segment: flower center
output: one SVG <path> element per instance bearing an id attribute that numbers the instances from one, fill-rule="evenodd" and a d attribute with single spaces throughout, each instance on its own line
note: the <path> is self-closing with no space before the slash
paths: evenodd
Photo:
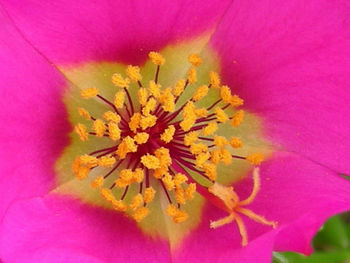
<path id="1" fill-rule="evenodd" d="M 126 77 L 116 73 L 111 78 L 117 90 L 113 99 L 107 98 L 95 87 L 82 90 L 81 95 L 84 99 L 96 98 L 111 108 L 99 118 L 83 108 L 78 109 L 80 115 L 92 123 L 91 128 L 79 122 L 75 127 L 75 131 L 83 142 L 87 142 L 91 136 L 107 140 L 110 146 L 77 156 L 73 164 L 73 173 L 80 181 L 88 178 L 92 171 L 103 171 L 110 169 L 105 174 L 96 176 L 92 180 L 91 187 L 99 192 L 104 199 L 112 205 L 115 210 L 124 212 L 138 222 L 142 221 L 150 212 L 149 205 L 157 195 L 165 195 L 168 202 L 165 212 L 176 223 L 187 221 L 188 215 L 181 207 L 191 201 L 197 192 L 217 200 L 228 213 L 227 217 L 211 222 L 211 227 L 215 228 L 235 221 L 242 237 L 242 245 L 247 245 L 247 234 L 240 213 L 262 224 L 276 226 L 275 222 L 268 221 L 263 217 L 244 207 L 253 202 L 260 188 L 259 171 L 256 166 L 253 171 L 254 186 L 251 195 L 242 201 L 232 187 L 228 187 L 217 182 L 217 170 L 219 166 L 231 165 L 233 159 L 239 159 L 257 166 L 263 161 L 264 157 L 262 153 L 252 153 L 244 157 L 231 153 L 236 149 L 241 148 L 243 144 L 240 138 L 223 136 L 216 134 L 220 126 L 229 123 L 234 127 L 240 126 L 244 118 L 244 111 L 238 108 L 243 105 L 243 100 L 238 95 L 232 95 L 229 87 L 221 84 L 219 75 L 215 72 L 210 72 L 208 85 L 199 85 L 185 102 L 180 103 L 181 98 L 190 85 L 195 86 L 197 79 L 197 69 L 203 62 L 199 55 L 193 54 L 187 57 L 191 66 L 185 79 L 180 79 L 171 87 L 162 88 L 158 80 L 161 67 L 166 61 L 158 52 L 150 52 L 149 57 L 156 67 L 154 77 L 145 87 L 142 81 L 141 69 L 136 66 L 127 66 Z M 218 99 L 206 107 L 199 107 L 199 102 L 205 98 L 210 90 L 217 93 Z M 133 97 L 129 89 L 134 84 L 137 88 L 137 95 Z M 129 191 L 135 184 L 138 188 L 137 193 Z"/>

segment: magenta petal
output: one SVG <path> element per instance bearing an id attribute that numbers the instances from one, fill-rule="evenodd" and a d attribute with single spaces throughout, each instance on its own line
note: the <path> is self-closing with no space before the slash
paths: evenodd
<path id="1" fill-rule="evenodd" d="M 42 1 L 27 1 L 5 0 L 3 4 L 20 29 L 33 44 L 55 63 L 67 63 L 87 61 L 114 60 L 122 60 L 136 63 L 143 59 L 149 50 L 159 49 L 170 42 L 178 41 L 184 38 L 189 38 L 213 28 L 229 5 L 230 0 L 218 1 L 204 1 L 200 0 L 186 1 L 145 1 L 141 0 L 135 1 L 110 1 L 106 0 L 98 1 L 75 1 L 65 0 L 40 2 Z"/>
<path id="2" fill-rule="evenodd" d="M 290 1 L 239 1 L 234 2 L 215 34 L 212 43 L 218 50 L 223 59 L 223 74 L 226 82 L 230 84 L 234 91 L 245 99 L 247 107 L 263 116 L 267 130 L 273 141 L 279 143 L 289 151 L 296 152 L 337 171 L 350 174 L 350 162 L 344 157 L 350 155 L 350 86 L 350 22 L 349 17 L 350 7 L 347 1 L 304 1 L 300 0 Z"/>
<path id="3" fill-rule="evenodd" d="M 61 102 L 64 80 L 60 74 L 21 37 L 0 8 L 0 80 L 1 84 L 0 117 L 1 121 L 0 138 L 0 176 L 0 190 L 1 194 L 0 211 L 0 220 L 10 201 L 17 199 L 40 195 L 49 191 L 54 182 L 53 164 L 55 160 L 67 141 L 68 125 L 65 120 L 66 115 L 65 110 Z"/>
<path id="4" fill-rule="evenodd" d="M 211 262 L 222 255 L 227 260 L 231 256 L 236 262 L 240 263 L 241 257 L 248 257 L 252 250 L 256 253 L 262 253 L 261 260 L 270 261 L 272 247 L 279 251 L 293 250 L 303 253 L 310 253 L 311 249 L 310 244 L 312 237 L 329 216 L 350 209 L 350 190 L 347 180 L 335 174 L 331 171 L 319 165 L 294 155 L 279 153 L 274 159 L 263 164 L 261 168 L 261 189 L 255 201 L 247 207 L 256 213 L 263 216 L 268 220 L 277 221 L 279 225 L 276 230 L 258 223 L 242 215 L 247 229 L 249 241 L 247 248 L 241 249 L 241 239 L 236 225 L 232 223 L 214 230 L 209 228 L 210 220 L 217 220 L 228 214 L 209 204 L 203 213 L 201 226 L 191 234 L 178 252 L 179 259 L 183 259 L 193 254 L 198 261 Z M 238 194 L 243 199 L 250 195 L 253 181 L 249 178 L 234 186 Z M 267 246 L 271 246 L 270 251 L 266 252 Z"/>
<path id="5" fill-rule="evenodd" d="M 49 196 L 45 198 L 35 198 L 23 201 L 19 201 L 12 205 L 4 217 L 0 243 L 0 255 L 7 263 L 19 257 L 18 262 L 29 262 L 19 260 L 28 257 L 33 257 L 33 251 L 39 250 L 48 257 L 46 262 L 53 262 L 57 254 L 51 252 L 59 250 L 77 253 L 106 262 L 170 262 L 169 248 L 167 243 L 143 236 L 135 223 L 119 213 L 111 211 L 80 204 L 79 202 L 60 196 Z"/>

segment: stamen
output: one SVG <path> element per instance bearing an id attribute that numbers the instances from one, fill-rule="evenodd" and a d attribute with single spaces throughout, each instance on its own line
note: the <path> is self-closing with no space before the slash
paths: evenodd
<path id="1" fill-rule="evenodd" d="M 89 154 L 82 154 L 75 159 L 72 166 L 72 172 L 80 180 L 86 179 L 92 169 L 96 170 L 109 168 L 109 172 L 104 175 L 93 178 L 91 185 L 115 210 L 126 213 L 137 222 L 141 221 L 151 212 L 148 206 L 154 199 L 156 195 L 165 195 L 169 203 L 165 211 L 176 224 L 186 221 L 189 215 L 181 209 L 197 195 L 197 185 L 203 188 L 223 202 L 227 216 L 211 223 L 209 227 L 216 228 L 232 222 L 236 222 L 242 239 L 242 246 L 248 243 L 248 235 L 241 217 L 243 215 L 261 224 L 276 227 L 276 223 L 265 218 L 244 207 L 254 201 L 261 187 L 258 168 L 253 168 L 253 188 L 249 197 L 242 201 L 232 187 L 222 185 L 216 181 L 222 176 L 216 169 L 222 165 L 230 165 L 233 158 L 247 162 L 255 166 L 260 165 L 265 157 L 260 153 L 252 153 L 245 156 L 233 155 L 233 151 L 244 146 L 240 138 L 232 136 L 230 139 L 217 133 L 221 125 L 230 119 L 232 127 L 238 127 L 244 120 L 244 111 L 236 108 L 242 106 L 244 102 L 238 95 L 232 95 L 229 86 L 222 86 L 218 72 L 209 72 L 209 83 L 196 86 L 183 105 L 176 104 L 189 84 L 194 85 L 197 81 L 197 69 L 203 62 L 198 54 L 189 55 L 188 60 L 191 65 L 186 80 L 182 78 L 173 83 L 173 87 L 163 88 L 158 81 L 161 66 L 166 62 L 159 52 L 150 52 L 149 57 L 156 66 L 155 77 L 144 88 L 141 83 L 142 77 L 140 67 L 129 65 L 126 69 L 126 79 L 118 73 L 112 74 L 111 81 L 118 89 L 111 100 L 102 96 L 96 87 L 81 90 L 81 96 L 85 99 L 96 97 L 109 106 L 110 110 L 103 113 L 101 117 L 91 115 L 85 108 L 78 108 L 78 113 L 92 125 L 77 124 L 74 129 L 82 142 L 87 141 L 89 135 L 106 138 L 111 143 L 110 147 L 95 150 Z M 208 96 L 209 89 L 215 89 L 209 93 L 216 92 L 217 99 L 207 108 L 198 108 L 197 103 Z M 229 106 L 237 111 L 229 118 L 228 111 Z M 154 184 L 160 184 L 163 190 L 155 192 Z M 118 188 L 123 192 L 118 199 L 115 192 Z M 134 194 L 128 189 L 135 189 L 135 183 L 138 193 Z M 137 94 L 137 100 L 133 100 L 131 94 Z M 106 186 L 106 181 L 111 184 Z"/>

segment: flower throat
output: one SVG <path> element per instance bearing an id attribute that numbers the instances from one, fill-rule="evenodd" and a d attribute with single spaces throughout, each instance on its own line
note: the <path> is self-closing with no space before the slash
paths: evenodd
<path id="1" fill-rule="evenodd" d="M 110 147 L 83 154 L 77 157 L 73 163 L 73 173 L 80 181 L 88 178 L 92 170 L 100 169 L 99 175 L 108 168 L 107 173 L 93 177 L 91 185 L 115 210 L 124 212 L 138 222 L 142 221 L 150 212 L 149 205 L 157 195 L 163 195 L 167 200 L 168 204 L 165 212 L 176 224 L 186 221 L 189 215 L 181 208 L 198 193 L 219 201 L 223 209 L 228 212 L 228 216 L 213 222 L 209 225 L 214 228 L 233 222 L 237 224 L 242 240 L 242 245 L 246 245 L 248 241 L 245 226 L 240 214 L 244 215 L 259 223 L 275 227 L 276 223 L 272 222 L 244 207 L 253 202 L 260 188 L 259 170 L 256 166 L 263 162 L 264 156 L 260 153 L 252 153 L 246 156 L 231 154 L 236 149 L 241 148 L 243 144 L 240 138 L 221 136 L 216 134 L 220 126 L 228 122 L 234 127 L 240 126 L 244 118 L 244 111 L 238 108 L 243 105 L 243 100 L 238 95 L 232 95 L 229 87 L 221 84 L 219 76 L 216 72 L 210 72 L 208 85 L 200 85 L 186 102 L 180 104 L 180 98 L 190 86 L 194 86 L 197 80 L 197 69 L 202 63 L 201 57 L 196 54 L 189 55 L 188 60 L 191 65 L 186 79 L 180 79 L 171 87 L 163 88 L 158 81 L 161 67 L 166 60 L 158 52 L 150 52 L 149 57 L 155 66 L 154 79 L 144 86 L 140 69 L 136 66 L 127 66 L 126 71 L 127 78 L 117 73 L 113 74 L 111 80 L 116 88 L 116 93 L 112 100 L 104 97 L 95 86 L 82 90 L 81 95 L 84 99 L 99 99 L 110 108 L 98 118 L 83 108 L 78 108 L 79 114 L 91 123 L 91 127 L 78 123 L 75 127 L 75 131 L 83 142 L 89 143 L 89 135 L 110 141 Z M 231 165 L 233 157 L 254 164 L 253 175 L 254 186 L 250 195 L 246 200 L 241 200 L 233 188 L 225 186 L 217 182 L 217 166 L 222 165 Z M 210 89 L 214 89 L 219 98 L 207 107 L 199 108 L 196 104 L 207 96 Z M 130 85 L 137 85 L 137 99 L 133 98 L 129 90 Z M 137 186 L 138 191 L 129 191 L 132 186 Z M 118 196 L 115 189 L 122 190 Z"/>

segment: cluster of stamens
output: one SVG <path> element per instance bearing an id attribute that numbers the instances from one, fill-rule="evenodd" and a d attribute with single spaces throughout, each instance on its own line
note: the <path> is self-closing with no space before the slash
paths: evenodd
<path id="1" fill-rule="evenodd" d="M 232 149 L 241 148 L 243 144 L 240 138 L 215 135 L 221 124 L 228 122 L 234 127 L 238 127 L 243 121 L 244 113 L 239 107 L 243 105 L 243 100 L 238 95 L 232 95 L 229 87 L 221 84 L 220 78 L 216 72 L 209 72 L 209 85 L 202 85 L 196 88 L 190 99 L 182 105 L 178 105 L 179 98 L 190 85 L 195 85 L 197 78 L 197 69 L 203 61 L 197 54 L 190 55 L 188 59 L 191 65 L 186 78 L 178 80 L 173 87 L 162 88 L 158 81 L 161 66 L 165 63 L 165 59 L 157 52 L 150 52 L 149 57 L 156 66 L 155 78 L 143 86 L 140 68 L 136 66 L 127 66 L 126 71 L 127 78 L 115 73 L 111 79 L 117 90 L 112 100 L 103 97 L 98 88 L 93 87 L 82 90 L 81 95 L 84 99 L 96 98 L 107 104 L 110 110 L 105 112 L 101 118 L 96 118 L 83 108 L 78 109 L 81 116 L 93 123 L 90 128 L 80 123 L 75 126 L 75 130 L 82 141 L 88 141 L 89 136 L 103 137 L 111 141 L 111 147 L 102 149 L 76 157 L 73 166 L 73 172 L 79 180 L 86 179 L 92 170 L 102 168 L 109 169 L 108 173 L 96 177 L 92 180 L 91 187 L 98 190 L 103 198 L 110 203 L 115 210 L 125 212 L 138 222 L 144 219 L 150 212 L 148 204 L 152 202 L 156 194 L 164 194 L 169 202 L 166 212 L 176 224 L 184 222 L 189 216 L 181 207 L 194 198 L 197 186 L 204 187 L 190 175 L 195 173 L 208 183 L 207 192 L 222 201 L 229 215 L 217 221 L 211 222 L 211 227 L 215 228 L 236 220 L 242 239 L 242 245 L 247 244 L 247 236 L 243 222 L 238 213 L 243 214 L 252 219 L 263 224 L 275 226 L 276 222 L 271 222 L 243 207 L 253 201 L 260 188 L 258 168 L 253 169 L 254 186 L 251 195 L 245 200 L 241 201 L 232 187 L 227 187 L 216 182 L 218 165 L 230 165 L 233 158 L 244 160 L 258 166 L 265 157 L 260 153 L 253 153 L 247 156 L 232 155 Z M 216 89 L 219 96 L 217 101 L 207 108 L 198 108 L 195 104 L 207 96 L 209 89 Z M 129 198 L 130 202 L 125 201 L 131 185 L 138 185 L 138 193 Z M 129 91 L 132 84 L 137 90 L 137 100 L 133 101 Z M 117 188 L 124 192 L 118 198 L 113 190 Z M 111 185 L 106 185 L 106 179 L 114 177 Z M 234 109 L 234 113 L 229 116 L 228 108 Z M 160 187 L 151 187 L 158 183 Z"/>

